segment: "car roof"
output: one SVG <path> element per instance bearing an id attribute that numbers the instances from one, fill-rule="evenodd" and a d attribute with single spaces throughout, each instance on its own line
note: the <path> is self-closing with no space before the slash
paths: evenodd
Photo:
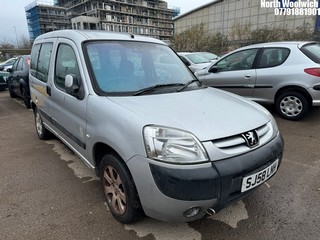
<path id="1" fill-rule="evenodd" d="M 66 38 L 71 40 L 77 43 L 81 43 L 88 40 L 125 40 L 141 42 L 146 42 L 157 43 L 166 45 L 165 43 L 157 39 L 149 37 L 142 36 L 140 35 L 136 35 L 129 33 L 110 32 L 99 30 L 57 30 L 59 31 L 54 31 L 46 33 L 41 35 L 36 38 L 35 42 L 42 40 L 53 38 Z"/>
<path id="2" fill-rule="evenodd" d="M 242 49 L 253 48 L 262 47 L 275 47 L 292 46 L 298 46 L 300 47 L 306 44 L 313 43 L 319 43 L 315 41 L 282 41 L 280 42 L 273 42 L 261 43 L 249 45 L 238 49 Z"/>
<path id="3" fill-rule="evenodd" d="M 320 43 L 316 41 L 280 41 L 278 42 L 273 42 L 259 43 L 246 46 L 239 48 L 238 48 L 223 55 L 220 59 L 230 55 L 236 52 L 248 49 L 258 48 L 277 47 L 291 47 L 296 46 L 299 48 L 307 44 L 314 43 Z"/>

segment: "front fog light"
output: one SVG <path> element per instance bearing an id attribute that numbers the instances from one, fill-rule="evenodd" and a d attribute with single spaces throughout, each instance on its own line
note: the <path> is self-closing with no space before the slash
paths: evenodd
<path id="1" fill-rule="evenodd" d="M 194 217 L 195 216 L 201 213 L 202 212 L 202 208 L 198 206 L 190 208 L 185 211 L 184 211 L 183 215 L 188 218 Z"/>
<path id="2" fill-rule="evenodd" d="M 180 164 L 187 164 L 204 162 L 208 161 L 207 155 L 201 143 L 195 136 L 190 133 L 180 130 L 176 129 L 157 126 L 146 126 L 144 129 L 144 137 L 146 149 L 147 154 L 148 158 L 165 162 Z"/>

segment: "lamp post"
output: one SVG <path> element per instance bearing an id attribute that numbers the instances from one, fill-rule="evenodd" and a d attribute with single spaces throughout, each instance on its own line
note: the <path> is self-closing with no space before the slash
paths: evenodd
<path id="1" fill-rule="evenodd" d="M 13 26 L 15 33 L 16 41 L 16 45 L 18 49 L 18 40 L 17 35 L 16 28 L 17 27 Z"/>

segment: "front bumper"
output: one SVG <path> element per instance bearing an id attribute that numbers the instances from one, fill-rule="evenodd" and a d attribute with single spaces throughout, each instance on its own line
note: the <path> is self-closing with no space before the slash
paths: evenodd
<path id="1" fill-rule="evenodd" d="M 203 217 L 208 209 L 211 208 L 217 212 L 229 204 L 242 198 L 252 192 L 255 188 L 241 194 L 241 186 L 243 177 L 260 171 L 279 158 L 279 166 L 282 158 L 284 144 L 283 139 L 279 133 L 276 138 L 263 146 L 245 154 L 227 159 L 196 165 L 173 165 L 155 161 L 139 156 L 133 158 L 127 162 L 137 188 L 142 206 L 146 215 L 159 220 L 170 222 L 183 222 L 192 221 Z M 198 215 L 188 218 L 184 216 L 184 212 L 193 207 L 200 207 L 202 210 Z"/>

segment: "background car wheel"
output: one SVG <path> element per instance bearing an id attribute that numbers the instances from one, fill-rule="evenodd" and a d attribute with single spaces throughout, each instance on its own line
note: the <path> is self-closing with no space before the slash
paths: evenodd
<path id="1" fill-rule="evenodd" d="M 13 91 L 10 86 L 8 88 L 9 94 L 11 98 L 16 98 L 17 97 L 15 93 Z"/>
<path id="2" fill-rule="evenodd" d="M 24 103 L 27 109 L 30 109 L 31 108 L 30 99 L 28 96 L 27 91 L 23 86 L 22 90 L 22 94 Z"/>
<path id="3" fill-rule="evenodd" d="M 141 206 L 137 191 L 130 173 L 128 169 L 121 158 L 114 154 L 106 154 L 103 158 L 100 164 L 100 178 L 103 190 L 109 209 L 116 220 L 120 222 L 125 224 L 134 222 L 140 219 L 143 215 L 142 207 Z"/>
<path id="4" fill-rule="evenodd" d="M 299 120 L 303 118 L 308 112 L 310 107 L 308 102 L 305 96 L 297 92 L 284 92 L 277 98 L 276 103 L 276 108 L 277 112 L 282 118 L 290 120 Z"/>
<path id="5" fill-rule="evenodd" d="M 43 124 L 43 122 L 40 114 L 37 108 L 36 107 L 34 111 L 35 119 L 35 124 L 36 130 L 38 137 L 42 140 L 46 140 L 51 138 L 52 136 L 51 132 L 48 131 Z"/>

